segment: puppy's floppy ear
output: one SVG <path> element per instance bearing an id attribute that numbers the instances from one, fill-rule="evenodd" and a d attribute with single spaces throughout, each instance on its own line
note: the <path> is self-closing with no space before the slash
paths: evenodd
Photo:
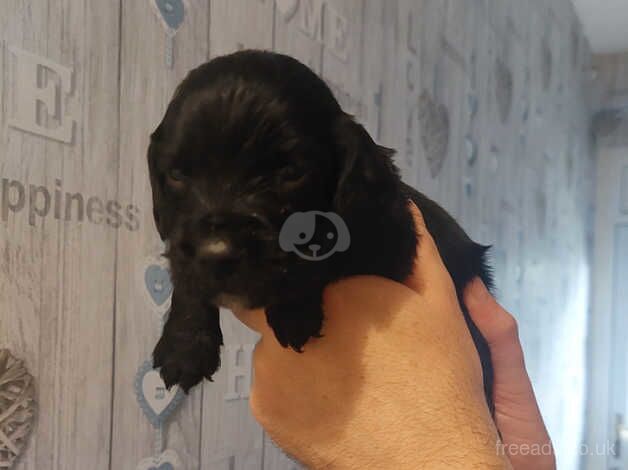
<path id="1" fill-rule="evenodd" d="M 157 166 L 158 153 L 156 140 L 160 137 L 161 128 L 161 124 L 151 136 L 151 142 L 150 142 L 147 154 L 150 180 L 152 192 L 153 208 L 153 214 L 156 227 L 162 240 L 165 241 L 166 237 L 166 232 L 162 212 L 162 207 L 164 203 L 162 183 Z"/>
<path id="2" fill-rule="evenodd" d="M 358 205 L 368 205 L 369 198 L 378 198 L 388 192 L 396 192 L 399 182 L 399 176 L 398 171 L 392 161 L 395 150 L 376 144 L 363 126 L 355 121 L 354 117 L 343 112 L 336 120 L 333 129 L 338 161 L 338 171 L 336 191 L 333 202 L 334 210 L 339 213 L 345 212 Z"/>

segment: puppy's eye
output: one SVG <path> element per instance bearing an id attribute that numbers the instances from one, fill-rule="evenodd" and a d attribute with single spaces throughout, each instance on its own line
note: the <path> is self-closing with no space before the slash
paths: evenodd
<path id="1" fill-rule="evenodd" d="M 169 170 L 166 174 L 166 180 L 169 185 L 176 189 L 182 189 L 185 185 L 187 177 L 179 168 L 174 168 Z"/>
<path id="2" fill-rule="evenodd" d="M 303 176 L 303 172 L 298 168 L 294 167 L 288 167 L 282 170 L 282 177 L 286 180 L 295 180 Z"/>
<path id="3" fill-rule="evenodd" d="M 185 174 L 179 169 L 175 168 L 168 170 L 168 177 L 174 181 L 183 181 L 185 178 Z"/>
<path id="4" fill-rule="evenodd" d="M 280 181 L 284 189 L 292 189 L 297 187 L 302 184 L 305 180 L 307 175 L 303 169 L 294 167 L 288 167 L 281 171 L 280 177 Z"/>

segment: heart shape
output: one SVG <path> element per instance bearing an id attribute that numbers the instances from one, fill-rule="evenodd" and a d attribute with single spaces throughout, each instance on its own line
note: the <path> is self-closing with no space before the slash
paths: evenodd
<path id="1" fill-rule="evenodd" d="M 184 21 L 185 13 L 185 6 L 182 0 L 154 0 L 157 9 L 165 25 L 173 35 L 179 28 Z"/>
<path id="2" fill-rule="evenodd" d="M 467 163 L 469 166 L 473 166 L 477 158 L 477 147 L 471 136 L 467 135 L 465 138 L 465 149 L 467 157 Z"/>
<path id="3" fill-rule="evenodd" d="M 149 470 L 174 470 L 174 468 L 171 463 L 167 462 L 166 462 L 164 463 L 163 463 L 157 467 L 153 467 Z"/>
<path id="4" fill-rule="evenodd" d="M 135 390 L 139 405 L 147 417 L 154 427 L 158 427 L 164 423 L 181 402 L 184 397 L 183 391 L 177 386 L 167 389 L 157 370 L 153 369 L 152 361 L 149 360 L 144 362 L 137 371 L 135 382 Z"/>
<path id="5" fill-rule="evenodd" d="M 290 21 L 296 13 L 299 5 L 299 0 L 275 0 L 276 5 L 283 17 L 286 22 Z"/>
<path id="6" fill-rule="evenodd" d="M 440 172 L 443 166 L 448 150 L 450 127 L 450 122 L 447 108 L 443 104 L 437 103 L 425 89 L 419 99 L 419 111 L 418 115 L 421 131 L 421 137 L 422 143 L 430 169 L 432 177 L 435 178 Z"/>
<path id="7" fill-rule="evenodd" d="M 11 468 L 25 448 L 32 430 L 35 412 L 34 391 L 33 378 L 25 368 L 22 361 L 17 359 L 6 349 L 0 349 L 0 414 L 2 418 L 0 422 L 0 466 Z"/>
<path id="8" fill-rule="evenodd" d="M 467 95 L 467 101 L 469 116 L 471 118 L 475 117 L 477 113 L 479 105 L 478 98 L 476 94 L 471 93 Z"/>
<path id="9" fill-rule="evenodd" d="M 169 390 L 167 390 L 159 374 L 156 370 L 151 370 L 144 375 L 142 381 L 142 391 L 145 398 L 152 411 L 159 416 L 175 398 L 177 390 L 174 387 Z"/>
<path id="10" fill-rule="evenodd" d="M 506 123 L 511 111 L 513 96 L 513 78 L 512 73 L 505 63 L 501 59 L 497 58 L 495 66 L 496 86 L 496 96 L 500 117 L 503 123 Z"/>
<path id="11" fill-rule="evenodd" d="M 157 306 L 162 306 L 168 299 L 172 293 L 173 287 L 168 269 L 156 264 L 151 264 L 146 268 L 144 277 L 145 285 L 152 299 Z"/>
<path id="12" fill-rule="evenodd" d="M 158 456 L 146 458 L 141 461 L 136 468 L 136 470 L 175 470 L 181 466 L 181 461 L 175 450 L 168 449 Z"/>

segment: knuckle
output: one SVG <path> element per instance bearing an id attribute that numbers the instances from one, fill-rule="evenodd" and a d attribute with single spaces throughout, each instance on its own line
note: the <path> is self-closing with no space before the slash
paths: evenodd
<path id="1" fill-rule="evenodd" d="M 517 319 L 513 315 L 506 311 L 502 309 L 501 330 L 502 336 L 506 338 L 513 339 L 519 339 L 519 327 Z"/>

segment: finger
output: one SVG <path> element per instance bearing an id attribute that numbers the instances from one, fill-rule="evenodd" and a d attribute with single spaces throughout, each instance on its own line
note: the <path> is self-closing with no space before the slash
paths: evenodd
<path id="1" fill-rule="evenodd" d="M 435 242 L 428 230 L 425 223 L 424 217 L 414 202 L 411 201 L 409 206 L 417 235 L 417 249 L 413 271 L 404 284 L 417 292 L 422 293 L 427 285 L 446 286 L 453 288 L 453 283 L 449 274 L 445 267 Z"/>
<path id="2" fill-rule="evenodd" d="M 499 359 L 505 356 L 505 360 L 511 362 L 515 360 L 523 361 L 523 353 L 519 339 L 518 326 L 516 319 L 499 304 L 490 293 L 481 279 L 476 278 L 465 287 L 464 302 L 468 309 L 472 319 L 486 340 L 491 350 L 495 349 Z"/>
<path id="3" fill-rule="evenodd" d="M 233 308 L 232 311 L 235 317 L 249 328 L 261 334 L 265 334 L 270 328 L 267 323 L 264 309 L 249 309 Z"/>
<path id="4" fill-rule="evenodd" d="M 526 370 L 523 350 L 519 339 L 517 322 L 514 317 L 498 304 L 480 279 L 476 278 L 466 288 L 464 294 L 464 301 L 469 311 L 471 318 L 487 341 L 491 354 L 491 361 L 493 366 L 495 378 L 495 390 L 510 397 L 522 397 L 528 400 L 533 400 L 536 405 L 529 377 Z"/>
<path id="5" fill-rule="evenodd" d="M 520 422 L 525 422 L 530 428 L 530 435 L 534 435 L 544 441 L 549 440 L 529 376 L 526 369 L 523 350 L 519 339 L 517 323 L 514 317 L 498 304 L 480 279 L 476 277 L 465 290 L 464 299 L 472 319 L 488 343 L 494 372 L 494 394 L 497 424 L 506 442 L 510 435 L 516 433 Z"/>

